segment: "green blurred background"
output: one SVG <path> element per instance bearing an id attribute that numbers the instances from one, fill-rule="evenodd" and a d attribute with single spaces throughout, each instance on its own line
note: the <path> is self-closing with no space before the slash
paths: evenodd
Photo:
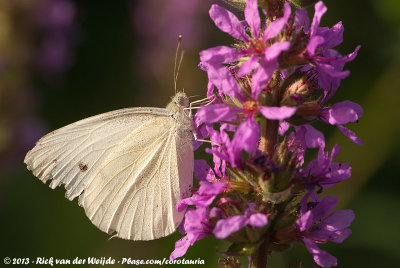
<path id="1" fill-rule="evenodd" d="M 72 258 L 103 257 L 145 259 L 161 259 L 169 256 L 181 235 L 177 233 L 162 239 L 146 242 L 132 242 L 110 237 L 93 226 L 75 200 L 71 202 L 64 198 L 64 189 L 51 190 L 32 175 L 23 164 L 23 157 L 41 135 L 47 132 L 86 117 L 119 108 L 135 106 L 165 106 L 174 92 L 173 81 L 174 52 L 178 33 L 183 35 L 183 47 L 186 52 L 177 88 L 184 88 L 189 95 L 205 96 L 207 82 L 205 73 L 197 68 L 199 51 L 214 45 L 229 44 L 232 40 L 214 27 L 206 13 L 212 0 L 144 0 L 126 1 L 50 0 L 28 1 L 2 0 L 0 4 L 0 239 L 0 267 L 4 257 L 41 257 Z M 345 27 L 344 43 L 337 48 L 344 54 L 351 52 L 358 43 L 362 45 L 359 56 L 345 67 L 353 73 L 345 79 L 333 101 L 350 100 L 361 103 L 365 113 L 357 125 L 350 126 L 366 144 L 360 147 L 351 142 L 333 127 L 322 127 L 326 134 L 329 146 L 339 143 L 343 149 L 336 160 L 351 163 L 353 177 L 330 190 L 330 194 L 340 198 L 340 208 L 352 208 L 357 215 L 352 227 L 353 233 L 342 245 L 332 244 L 321 246 L 339 259 L 339 267 L 400 267 L 400 181 L 399 124 L 400 92 L 400 2 L 396 0 L 325 0 L 328 10 L 322 21 L 321 26 L 331 26 L 341 19 Z M 303 245 L 299 244 L 284 254 L 272 254 L 269 267 L 317 267 Z M 185 259 L 204 259 L 207 267 L 218 267 L 216 250 L 225 250 L 227 245 L 207 237 L 188 250 Z"/>

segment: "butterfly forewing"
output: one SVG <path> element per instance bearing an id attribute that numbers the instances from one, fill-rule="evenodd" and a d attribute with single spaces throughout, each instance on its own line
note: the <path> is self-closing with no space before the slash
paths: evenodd
<path id="1" fill-rule="evenodd" d="M 26 156 L 25 162 L 33 173 L 44 182 L 52 178 L 50 186 L 54 188 L 64 183 L 67 190 L 66 196 L 71 200 L 79 195 L 79 204 L 84 207 L 86 213 L 93 223 L 102 230 L 111 233 L 115 231 L 118 237 L 136 240 L 149 240 L 165 236 L 173 232 L 184 216 L 176 211 L 175 205 L 187 192 L 192 181 L 193 159 L 191 125 L 175 119 L 181 116 L 188 120 L 182 110 L 178 115 L 170 110 L 158 108 L 129 108 L 103 114 L 82 120 L 52 132 L 40 139 L 37 144 Z"/>
<path id="2" fill-rule="evenodd" d="M 117 236 L 127 239 L 138 240 L 149 240 L 165 236 L 173 232 L 182 219 L 183 214 L 177 212 L 173 205 L 186 193 L 191 182 L 191 174 L 179 173 L 178 162 L 179 154 L 177 149 L 190 150 L 192 145 L 180 135 L 170 126 L 175 124 L 173 118 L 154 118 L 144 123 L 123 140 L 107 158 L 104 164 L 97 173 L 94 179 L 80 198 L 80 204 L 84 207 L 88 217 L 103 231 L 111 233 L 115 230 Z M 186 154 L 187 160 L 193 159 L 193 150 L 190 156 Z"/>

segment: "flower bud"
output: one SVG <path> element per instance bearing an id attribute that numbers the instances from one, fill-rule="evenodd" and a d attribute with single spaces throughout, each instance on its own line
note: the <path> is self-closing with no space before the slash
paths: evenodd
<path id="1" fill-rule="evenodd" d="M 310 123 L 316 120 L 320 114 L 321 110 L 321 105 L 317 102 L 319 101 L 313 101 L 309 102 L 306 102 L 299 105 L 295 115 L 288 119 L 287 120 L 290 124 L 297 125 L 301 125 Z"/>
<path id="2" fill-rule="evenodd" d="M 273 158 L 274 163 L 279 167 L 279 172 L 277 172 L 271 176 L 275 180 L 270 180 L 271 183 L 273 183 L 270 188 L 270 192 L 275 193 L 281 193 L 280 200 L 282 197 L 286 197 L 291 193 L 284 193 L 289 187 L 292 179 L 296 170 L 297 158 L 295 153 L 291 151 L 288 147 L 288 143 L 286 137 L 285 137 L 276 151 Z"/>
<path id="3" fill-rule="evenodd" d="M 317 100 L 321 94 L 320 88 L 316 79 L 308 73 L 296 72 L 286 84 L 286 89 L 283 96 L 281 103 L 282 106 L 298 106 L 298 105 L 308 101 L 308 102 Z"/>

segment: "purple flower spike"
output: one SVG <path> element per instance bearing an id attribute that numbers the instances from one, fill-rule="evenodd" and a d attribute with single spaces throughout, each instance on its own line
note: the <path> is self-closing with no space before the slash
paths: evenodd
<path id="1" fill-rule="evenodd" d="M 331 151 L 325 151 L 326 145 L 324 134 L 310 125 L 318 120 L 335 126 L 355 143 L 362 144 L 355 134 L 344 126 L 349 123 L 357 122 L 364 112 L 359 104 L 349 101 L 329 103 L 339 86 L 341 81 L 350 74 L 343 66 L 357 56 L 359 46 L 350 54 L 342 55 L 334 48 L 342 43 L 344 28 L 340 21 L 331 27 L 321 27 L 320 23 L 327 9 L 322 0 L 315 4 L 315 11 L 311 24 L 306 9 L 298 10 L 293 15 L 289 0 L 273 9 L 268 8 L 273 14 L 259 15 L 258 0 L 243 0 L 239 8 L 244 11 L 244 20 L 240 21 L 234 14 L 217 5 L 213 5 L 208 13 L 219 29 L 233 37 L 235 43 L 230 46 L 220 46 L 204 50 L 200 54 L 200 68 L 208 74 L 207 98 L 212 102 L 199 108 L 194 118 L 197 137 L 211 139 L 204 152 L 212 154 L 214 166 L 210 167 L 205 160 L 196 160 L 194 167 L 195 178 L 199 180 L 199 189 L 194 191 L 193 195 L 178 202 L 177 211 L 187 211 L 179 230 L 186 235 L 176 243 L 171 259 L 183 256 L 191 245 L 210 233 L 216 238 L 233 243 L 232 251 L 238 244 L 254 243 L 254 238 L 271 237 L 277 245 L 286 245 L 296 240 L 303 243 L 319 266 L 328 267 L 337 265 L 337 259 L 317 246 L 328 242 L 341 243 L 352 233 L 349 227 L 355 216 L 351 210 L 334 210 L 339 200 L 328 195 L 322 199 L 319 195 L 327 188 L 347 179 L 351 176 L 350 164 L 332 162 L 341 149 L 337 144 Z M 263 263 L 268 256 L 264 254 L 251 254 L 249 261 L 252 266 L 255 261 Z M 277 224 L 273 226 L 269 223 L 273 218 L 289 220 L 290 227 L 285 224 Z M 318 155 L 315 159 L 307 160 L 312 147 L 318 149 Z M 236 1 L 226 1 L 235 6 Z"/>
<path id="2" fill-rule="evenodd" d="M 299 238 L 305 245 L 307 249 L 314 257 L 315 262 L 322 267 L 331 267 L 337 265 L 337 259 L 325 251 L 318 248 L 316 244 L 325 243 L 329 241 L 337 243 L 341 243 L 343 241 L 351 234 L 351 230 L 348 228 L 355 217 L 354 213 L 350 210 L 341 210 L 330 213 L 337 204 L 337 199 L 328 195 L 316 205 L 314 209 L 303 212 L 305 210 L 306 202 L 302 202 L 302 211 L 301 216 L 296 222 Z"/>
<path id="3" fill-rule="evenodd" d="M 224 219 L 220 219 L 217 223 L 213 231 L 213 233 L 216 237 L 220 239 L 224 239 L 233 233 L 238 231 L 247 225 L 249 225 L 260 228 L 268 224 L 268 218 L 265 214 L 259 213 L 254 213 L 254 209 L 255 205 L 253 203 L 249 203 L 249 208 L 245 210 L 245 215 L 239 215 Z"/>

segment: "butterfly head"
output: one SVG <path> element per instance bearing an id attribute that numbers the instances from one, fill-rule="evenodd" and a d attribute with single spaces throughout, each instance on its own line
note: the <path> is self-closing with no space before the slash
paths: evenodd
<path id="1" fill-rule="evenodd" d="M 179 107 L 185 108 L 189 107 L 190 103 L 189 104 L 189 99 L 185 93 L 183 92 L 178 92 L 172 99 L 171 103 Z"/>

